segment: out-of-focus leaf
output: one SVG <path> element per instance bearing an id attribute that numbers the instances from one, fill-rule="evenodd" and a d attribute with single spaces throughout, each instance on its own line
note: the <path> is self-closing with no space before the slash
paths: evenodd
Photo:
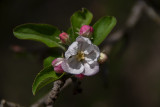
<path id="1" fill-rule="evenodd" d="M 103 17 L 96 22 L 93 27 L 94 28 L 93 37 L 93 43 L 96 45 L 100 45 L 101 41 L 102 43 L 103 41 L 108 35 L 116 24 L 116 18 L 114 17 L 108 16 L 104 16 L 106 17 Z"/>
<path id="2" fill-rule="evenodd" d="M 58 47 L 65 48 L 57 42 L 59 42 L 59 40 L 57 38 L 60 33 L 60 31 L 55 27 L 51 25 L 45 24 L 33 24 L 29 23 L 31 24 L 25 24 L 17 26 L 13 31 L 13 33 L 15 36 L 16 37 L 20 39 L 23 39 L 34 40 L 42 42 L 48 46 L 49 47 Z"/>
<path id="3" fill-rule="evenodd" d="M 82 8 L 82 11 L 78 11 L 74 13 L 71 17 L 71 24 L 74 35 L 72 38 L 74 39 L 72 39 L 74 42 L 75 38 L 79 35 L 77 33 L 80 31 L 77 29 L 80 29 L 82 25 L 89 25 L 92 20 L 93 16 L 91 12 L 88 10 L 84 8 Z"/>
<path id="4" fill-rule="evenodd" d="M 72 28 L 70 28 L 72 27 L 68 28 L 67 33 L 69 34 L 69 38 L 71 42 L 73 42 L 75 37 L 74 38 L 74 34 Z"/>

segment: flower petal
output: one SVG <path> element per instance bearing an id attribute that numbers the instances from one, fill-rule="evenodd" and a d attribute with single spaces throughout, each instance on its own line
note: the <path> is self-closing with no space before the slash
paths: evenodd
<path id="1" fill-rule="evenodd" d="M 85 48 L 84 52 L 83 50 L 84 54 L 88 55 L 90 53 L 94 50 L 94 48 L 92 44 L 91 44 L 86 47 Z"/>
<path id="2" fill-rule="evenodd" d="M 62 68 L 61 64 L 59 64 L 59 65 L 54 67 L 54 71 L 57 73 L 63 73 L 64 71 Z"/>
<path id="3" fill-rule="evenodd" d="M 94 49 L 87 55 L 85 55 L 85 61 L 87 61 L 87 63 L 91 64 L 98 60 L 99 56 L 100 56 L 100 52 L 98 47 L 94 45 L 93 46 Z"/>
<path id="4" fill-rule="evenodd" d="M 70 56 L 75 55 L 77 54 L 78 48 L 78 42 L 73 42 L 69 47 L 67 51 L 65 53 L 65 57 L 67 60 Z"/>
<path id="5" fill-rule="evenodd" d="M 98 59 L 100 55 L 100 51 L 99 48 L 95 45 L 93 45 L 94 49 L 95 54 L 96 52 L 96 56 Z"/>
<path id="6" fill-rule="evenodd" d="M 77 42 L 81 42 L 85 41 L 86 42 L 89 44 L 91 44 L 91 43 L 90 39 L 82 36 L 78 36 L 76 39 Z"/>
<path id="7" fill-rule="evenodd" d="M 78 36 L 76 40 L 78 43 L 79 47 L 79 51 L 87 52 L 86 53 L 86 54 L 90 52 L 91 52 L 92 48 L 92 44 L 89 38 L 84 37 L 80 36 Z"/>
<path id="8" fill-rule="evenodd" d="M 76 56 L 73 56 L 67 60 L 64 60 L 64 61 L 61 65 L 64 71 L 71 74 L 80 74 L 84 71 L 84 67 L 81 62 L 77 60 Z"/>
<path id="9" fill-rule="evenodd" d="M 85 70 L 83 74 L 87 76 L 91 76 L 99 72 L 99 64 L 96 62 L 95 62 L 91 64 L 85 63 L 84 64 L 84 68 Z"/>

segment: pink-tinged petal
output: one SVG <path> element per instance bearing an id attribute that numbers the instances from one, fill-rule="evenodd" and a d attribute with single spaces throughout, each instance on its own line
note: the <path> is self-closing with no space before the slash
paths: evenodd
<path id="1" fill-rule="evenodd" d="M 80 74 L 84 71 L 84 67 L 81 62 L 77 60 L 76 56 L 73 56 L 67 60 L 63 60 L 65 61 L 60 65 L 62 65 L 62 69 L 66 72 L 72 74 Z"/>
<path id="2" fill-rule="evenodd" d="M 54 67 L 54 71 L 57 73 L 63 73 L 63 68 L 62 70 L 61 64 L 64 60 L 64 58 L 56 58 L 56 59 L 52 61 L 52 66 Z"/>
<path id="3" fill-rule="evenodd" d="M 54 67 L 57 62 L 57 59 L 54 59 L 52 62 L 52 66 Z"/>
<path id="4" fill-rule="evenodd" d="M 69 47 L 67 51 L 65 53 L 65 58 L 67 59 L 71 56 L 76 55 L 78 50 L 78 42 L 73 42 Z"/>
<path id="5" fill-rule="evenodd" d="M 64 71 L 61 66 L 61 64 L 57 65 L 59 66 L 54 67 L 54 71 L 57 73 L 63 73 Z"/>
<path id="6" fill-rule="evenodd" d="M 80 28 L 80 32 L 79 33 L 81 36 L 90 37 L 93 32 L 93 27 L 92 27 L 88 25 L 84 25 Z"/>
<path id="7" fill-rule="evenodd" d="M 94 75 L 99 72 L 99 64 L 96 62 L 95 62 L 92 64 L 84 63 L 84 67 L 85 69 L 83 74 L 87 76 L 91 76 Z"/>
<path id="8" fill-rule="evenodd" d="M 69 35 L 66 33 L 64 32 L 59 35 L 59 36 L 62 43 L 66 44 L 69 40 Z"/>
<path id="9" fill-rule="evenodd" d="M 54 67 L 62 63 L 64 59 L 65 58 L 57 58 L 52 61 L 52 66 Z"/>
<path id="10" fill-rule="evenodd" d="M 74 76 L 80 79 L 84 79 L 82 78 L 86 77 L 82 74 L 79 74 L 77 75 Z"/>

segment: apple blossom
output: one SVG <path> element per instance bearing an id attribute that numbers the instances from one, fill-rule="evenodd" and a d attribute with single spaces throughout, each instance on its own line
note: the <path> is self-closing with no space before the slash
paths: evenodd
<path id="1" fill-rule="evenodd" d="M 68 49 L 65 53 L 65 58 L 63 63 L 61 64 L 64 71 L 68 73 L 77 75 L 78 74 L 82 74 L 88 76 L 90 76 L 96 74 L 99 70 L 99 65 L 97 61 L 99 57 L 100 53 L 99 48 L 95 45 L 92 44 L 89 38 L 83 37 L 84 36 L 79 36 L 75 39 L 77 40 L 71 44 Z"/>

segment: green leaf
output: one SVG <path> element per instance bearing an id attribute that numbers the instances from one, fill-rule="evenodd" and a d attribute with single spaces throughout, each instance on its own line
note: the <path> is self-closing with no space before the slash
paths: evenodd
<path id="1" fill-rule="evenodd" d="M 106 17 L 103 17 L 94 24 L 93 29 L 94 27 L 93 38 L 93 43 L 96 45 L 100 45 L 101 41 L 102 43 L 103 41 L 111 31 L 116 24 L 116 18 L 114 17 L 108 16 L 104 16 Z"/>
<path id="2" fill-rule="evenodd" d="M 25 24 L 17 26 L 13 31 L 13 33 L 17 38 L 22 39 L 34 40 L 42 42 L 48 46 L 49 47 L 60 47 L 64 49 L 64 47 L 57 42 L 61 41 L 57 39 L 57 38 L 60 33 L 60 31 L 55 27 L 51 25 L 43 24 L 33 24 L 29 23 L 31 24 Z"/>
<path id="3" fill-rule="evenodd" d="M 69 30 L 65 31 L 69 34 L 69 38 L 72 43 L 74 40 L 74 36 L 72 28 L 71 27 L 67 29 Z"/>
<path id="4" fill-rule="evenodd" d="M 59 76 L 53 71 L 53 67 L 51 66 L 49 66 L 45 68 L 38 73 L 34 81 L 32 88 L 33 95 L 35 95 L 37 91 L 46 85 L 57 80 L 61 78 L 64 74 L 62 74 Z"/>
<path id="5" fill-rule="evenodd" d="M 73 32 L 71 26 L 70 28 L 68 28 L 67 32 L 71 37 L 73 34 Z"/>
<path id="6" fill-rule="evenodd" d="M 78 35 L 77 33 L 80 31 L 77 29 L 80 29 L 82 25 L 89 25 L 92 20 L 93 16 L 91 12 L 88 10 L 84 8 L 82 8 L 82 11 L 78 11 L 74 13 L 71 17 L 71 24 L 73 32 L 74 37 L 73 35 L 72 39 L 73 37 L 73 41 Z"/>
<path id="7" fill-rule="evenodd" d="M 56 58 L 55 57 L 49 56 L 50 57 L 45 58 L 43 62 L 43 66 L 44 68 L 51 65 L 52 61 Z"/>

